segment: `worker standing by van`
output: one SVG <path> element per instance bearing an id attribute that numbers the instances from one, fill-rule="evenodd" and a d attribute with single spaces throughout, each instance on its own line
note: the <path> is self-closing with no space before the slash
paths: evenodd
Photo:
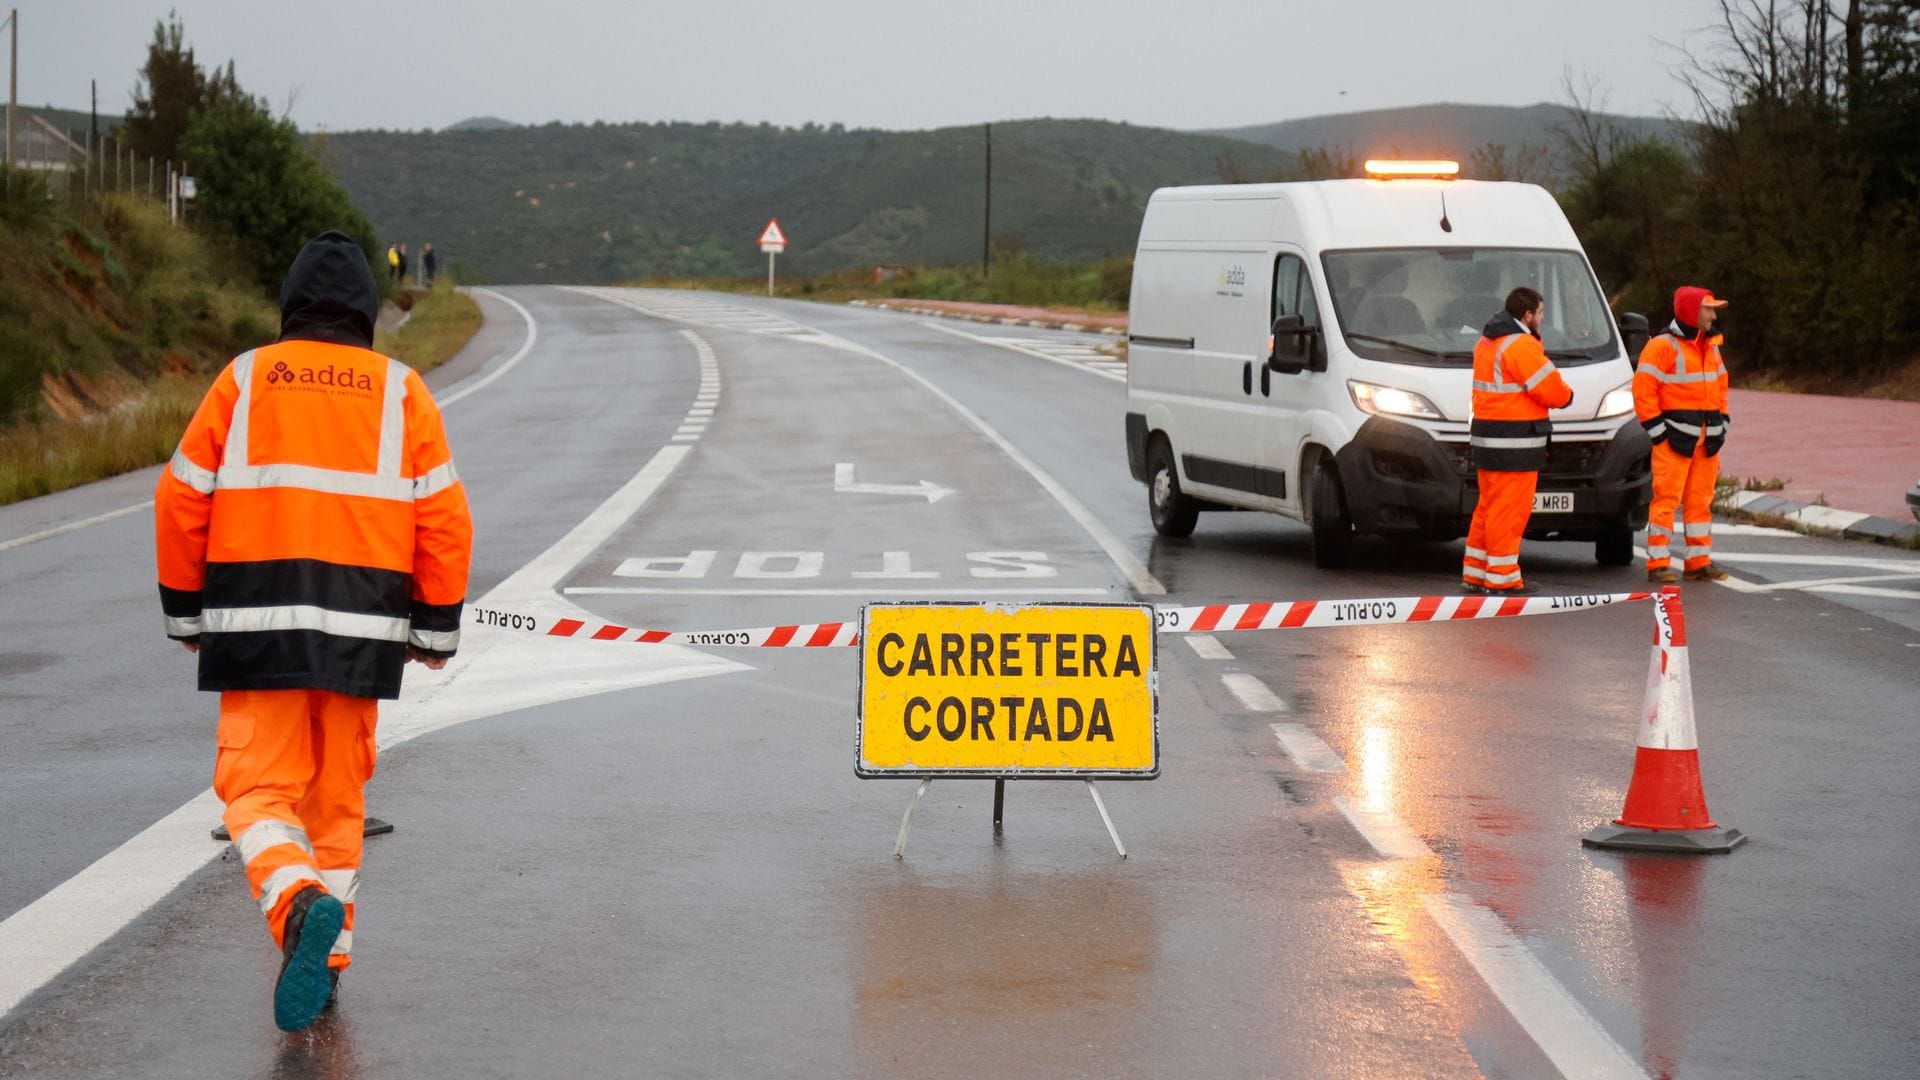
<path id="1" fill-rule="evenodd" d="M 286 1031 L 304 1030 L 331 1004 L 339 975 L 350 962 L 364 818 L 364 785 L 374 771 L 377 700 L 396 698 L 409 659 L 439 669 L 456 650 L 470 558 L 471 520 L 437 408 L 417 372 L 370 349 L 380 294 L 361 248 L 345 234 L 330 231 L 307 243 L 294 262 L 281 293 L 280 341 L 240 355 L 216 379 L 185 432 L 155 495 L 158 578 L 167 634 L 199 655 L 199 689 L 221 692 L 214 784 L 255 900 L 284 956 L 274 990 L 275 1022 Z"/>
<path id="2" fill-rule="evenodd" d="M 1570 405 L 1573 393 L 1545 352 L 1539 334 L 1545 312 L 1542 293 L 1522 285 L 1508 294 L 1503 309 L 1487 323 L 1474 351 L 1470 443 L 1478 477 L 1478 500 L 1471 520 L 1463 565 L 1463 590 L 1469 594 L 1528 595 L 1539 591 L 1525 582 L 1519 567 L 1520 544 L 1533 508 L 1539 470 L 1545 466 L 1552 427 L 1548 410 Z"/>
<path id="3" fill-rule="evenodd" d="M 1719 470 L 1718 456 L 1728 427 L 1728 374 L 1720 354 L 1721 334 L 1714 329 L 1718 310 L 1728 303 L 1699 286 L 1683 286 L 1674 293 L 1674 323 L 1642 349 L 1632 385 L 1636 414 L 1652 442 L 1653 495 L 1649 511 L 1647 544 L 1647 580 L 1668 585 L 1677 581 L 1671 566 L 1676 507 L 1680 510 L 1686 580 L 1721 581 L 1730 575 L 1711 562 L 1712 530 L 1711 506 Z"/>

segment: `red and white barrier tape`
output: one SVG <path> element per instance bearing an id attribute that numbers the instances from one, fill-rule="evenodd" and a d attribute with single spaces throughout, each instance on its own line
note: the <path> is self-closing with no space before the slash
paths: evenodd
<path id="1" fill-rule="evenodd" d="M 1156 608 L 1157 631 L 1165 634 L 1338 627 L 1473 620 L 1587 611 L 1620 603 L 1651 600 L 1656 593 L 1633 593 L 1514 597 L 1463 596 L 1291 601 Z M 858 645 L 858 625 L 853 623 L 804 624 L 716 631 L 673 631 L 591 623 L 569 618 L 555 619 L 489 608 L 474 608 L 472 614 L 475 626 L 555 637 L 598 641 L 714 647 L 785 648 L 849 647 Z"/>

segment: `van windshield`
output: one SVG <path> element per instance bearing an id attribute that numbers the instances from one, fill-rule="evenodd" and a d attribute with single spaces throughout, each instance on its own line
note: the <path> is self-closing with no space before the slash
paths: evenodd
<path id="1" fill-rule="evenodd" d="M 1618 355 L 1612 320 L 1584 258 L 1576 251 L 1509 249 L 1411 248 L 1332 251 L 1323 255 L 1327 282 L 1340 329 L 1355 354 L 1394 363 L 1471 366 L 1473 348 L 1487 322 L 1502 309 L 1507 294 L 1518 285 L 1530 285 L 1545 296 L 1545 317 L 1541 333 L 1546 350 L 1557 363 L 1575 365 L 1606 360 Z"/>

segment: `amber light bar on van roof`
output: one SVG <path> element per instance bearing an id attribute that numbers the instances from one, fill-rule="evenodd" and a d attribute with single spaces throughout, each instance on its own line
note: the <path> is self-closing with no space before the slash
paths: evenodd
<path id="1" fill-rule="evenodd" d="M 1364 162 L 1365 173 L 1370 177 L 1387 179 L 1398 178 L 1431 178 L 1450 179 L 1457 175 L 1460 167 L 1457 161 L 1440 159 L 1418 160 L 1370 159 Z"/>

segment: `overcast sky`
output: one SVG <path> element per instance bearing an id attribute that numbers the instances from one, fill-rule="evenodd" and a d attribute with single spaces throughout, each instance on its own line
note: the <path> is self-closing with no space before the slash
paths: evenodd
<path id="1" fill-rule="evenodd" d="M 433 129 L 478 114 L 521 122 L 690 120 L 816 122 L 899 129 L 1043 116 L 1099 118 L 1186 129 L 1246 125 L 1322 114 L 1443 101 L 1515 105 L 1560 99 L 1563 70 L 1591 73 L 1608 87 L 1612 112 L 1692 112 L 1672 70 L 1680 58 L 1670 45 L 1709 43 L 1714 0 L 1453 0 L 972 0 L 868 2 L 861 0 L 388 0 L 175 0 L 201 63 L 235 61 L 241 86 L 268 97 L 306 129 Z M 132 0 L 26 0 L 21 6 L 19 98 L 27 104 L 86 108 L 89 79 L 99 79 L 101 112 L 123 113 L 155 24 L 170 4 Z"/>

